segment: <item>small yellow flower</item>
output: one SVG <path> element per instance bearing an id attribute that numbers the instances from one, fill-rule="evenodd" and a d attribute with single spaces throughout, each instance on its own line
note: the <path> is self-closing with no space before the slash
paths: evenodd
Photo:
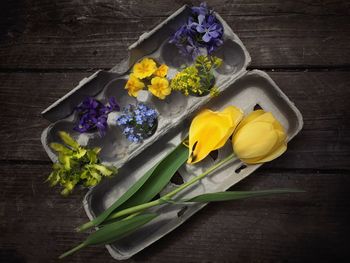
<path id="1" fill-rule="evenodd" d="M 136 77 L 140 79 L 145 79 L 143 78 L 150 77 L 157 69 L 156 62 L 152 59 L 148 58 L 144 58 L 141 62 L 135 64 L 133 68 L 133 73 L 135 76 Z"/>
<path id="2" fill-rule="evenodd" d="M 160 77 L 165 77 L 167 75 L 168 71 L 168 66 L 164 64 L 163 64 L 155 71 L 154 75 Z"/>
<path id="3" fill-rule="evenodd" d="M 167 79 L 165 78 L 158 77 L 154 77 L 151 81 L 151 85 L 148 85 L 148 88 L 151 93 L 155 96 L 161 99 L 165 99 L 165 97 L 171 93 L 171 88 L 169 87 L 169 83 Z"/>
<path id="4" fill-rule="evenodd" d="M 199 162 L 203 159 L 212 151 L 223 147 L 228 139 L 232 134 L 236 127 L 243 117 L 243 111 L 235 106 L 227 106 L 224 110 L 216 112 L 206 109 L 199 113 L 192 121 L 189 132 L 189 157 L 187 163 L 192 164 Z"/>
<path id="5" fill-rule="evenodd" d="M 128 91 L 129 96 L 137 97 L 139 91 L 143 89 L 145 86 L 145 84 L 136 77 L 135 76 L 134 74 L 131 74 L 128 81 L 127 82 L 125 87 Z"/>
<path id="6" fill-rule="evenodd" d="M 233 148 L 234 152 L 239 159 L 248 164 L 264 163 L 272 160 L 278 157 L 286 151 L 287 147 L 286 139 L 287 137 L 286 133 L 283 127 L 275 117 L 270 112 L 266 112 L 263 110 L 256 110 L 246 116 L 238 126 L 232 138 Z"/>

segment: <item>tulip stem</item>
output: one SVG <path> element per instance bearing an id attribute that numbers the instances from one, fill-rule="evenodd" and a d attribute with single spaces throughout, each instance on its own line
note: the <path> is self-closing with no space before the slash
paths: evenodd
<path id="1" fill-rule="evenodd" d="M 132 215 L 136 213 L 139 213 L 149 208 L 167 203 L 171 198 L 181 191 L 198 181 L 202 179 L 210 173 L 235 158 L 235 154 L 233 153 L 224 159 L 219 162 L 211 167 L 203 173 L 193 178 L 189 181 L 181 185 L 172 191 L 160 198 L 153 201 L 135 206 L 113 213 L 108 217 L 107 217 L 105 221 L 111 220 L 125 216 Z M 90 221 L 79 227 L 78 232 L 83 231 L 90 228 L 95 225 Z"/>
<path id="2" fill-rule="evenodd" d="M 160 198 L 151 202 L 146 203 L 125 209 L 111 214 L 106 220 L 110 220 L 118 218 L 123 216 L 140 212 L 151 207 L 157 206 L 165 203 L 169 200 L 179 192 L 198 181 L 202 179 L 210 173 L 220 167 L 224 164 L 234 159 L 235 155 L 236 154 L 232 153 L 224 159 L 211 167 L 203 173 L 193 178 L 189 181 L 181 185 L 172 191 Z M 80 229 L 83 230 L 88 229 L 86 228 L 84 229 Z"/>
<path id="3" fill-rule="evenodd" d="M 224 164 L 231 160 L 235 157 L 234 153 L 232 153 L 224 159 L 211 167 L 203 173 L 193 178 L 189 181 L 181 185 L 175 189 L 171 192 L 162 197 L 164 199 L 170 199 L 179 192 L 198 181 L 205 177 L 207 175 L 223 165 Z"/>

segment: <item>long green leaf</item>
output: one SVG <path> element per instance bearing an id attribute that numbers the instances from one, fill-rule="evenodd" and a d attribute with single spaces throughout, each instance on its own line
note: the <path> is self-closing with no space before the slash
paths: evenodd
<path id="1" fill-rule="evenodd" d="M 50 148 L 51 148 L 57 152 L 59 152 L 65 154 L 72 154 L 73 152 L 72 150 L 63 145 L 59 143 L 50 143 Z"/>
<path id="2" fill-rule="evenodd" d="M 61 131 L 59 132 L 59 136 L 65 144 L 71 147 L 75 150 L 78 150 L 80 146 L 78 142 L 73 139 L 67 132 Z"/>
<path id="3" fill-rule="evenodd" d="M 135 183 L 114 203 L 107 209 L 97 217 L 91 221 L 84 224 L 77 228 L 77 231 L 83 231 L 93 226 L 99 225 L 108 218 L 111 213 L 118 208 L 136 194 L 134 201 L 130 201 L 129 205 L 133 202 L 139 202 L 143 203 L 142 199 L 143 200 L 149 201 L 151 199 L 162 190 L 166 183 L 169 182 L 171 177 L 181 165 L 184 161 L 183 160 L 184 153 L 188 154 L 188 149 L 181 143 L 165 157 L 148 171 Z M 148 180 L 152 175 L 152 180 L 148 184 Z M 145 189 L 143 186 L 146 184 Z"/>
<path id="4" fill-rule="evenodd" d="M 182 200 L 182 202 L 211 202 L 222 201 L 235 200 L 261 196 L 275 194 L 296 193 L 305 192 L 301 190 L 291 189 L 274 189 L 272 190 L 250 191 L 231 191 L 221 192 L 211 193 L 199 195 L 190 199 Z"/>
<path id="5" fill-rule="evenodd" d="M 149 213 L 147 214 L 143 214 L 136 216 L 132 217 L 129 219 L 118 221 L 104 226 L 95 232 L 89 235 L 87 239 L 82 243 L 74 248 L 62 254 L 59 258 L 61 259 L 65 257 L 74 253 L 82 248 L 92 245 L 108 244 L 116 241 L 124 237 L 155 218 L 158 215 L 153 213 Z"/>
<path id="6" fill-rule="evenodd" d="M 84 224 L 77 228 L 77 231 L 82 231 L 94 226 L 100 225 L 113 211 L 126 201 L 134 194 L 138 191 L 151 175 L 156 168 L 158 164 L 157 164 L 148 171 L 133 185 L 115 202 L 107 209 L 94 219 Z"/>
<path id="7" fill-rule="evenodd" d="M 121 210 L 141 204 L 145 203 L 149 201 L 161 191 L 169 182 L 178 169 L 185 163 L 188 157 L 188 148 L 181 143 L 168 155 L 161 161 L 152 174 L 143 186 L 129 199 L 116 210 Z"/>

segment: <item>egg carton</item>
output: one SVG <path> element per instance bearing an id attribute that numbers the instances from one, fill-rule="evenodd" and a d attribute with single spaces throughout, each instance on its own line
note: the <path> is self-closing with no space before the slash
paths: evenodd
<path id="1" fill-rule="evenodd" d="M 82 80 L 77 87 L 42 112 L 43 117 L 53 122 L 43 132 L 41 138 L 45 150 L 53 162 L 57 162 L 57 154 L 49 147 L 49 143 L 59 141 L 58 132 L 62 130 L 69 132 L 80 144 L 90 147 L 101 147 L 100 159 L 105 163 L 120 167 L 140 153 L 189 116 L 196 110 L 204 105 L 211 99 L 209 95 L 201 97 L 195 96 L 184 96 L 181 92 L 174 91 L 162 101 L 144 90 L 138 98 L 130 97 L 124 88 L 129 76 L 131 67 L 138 61 L 144 57 L 154 58 L 160 64 L 164 63 L 169 66 L 168 75 L 169 79 L 173 78 L 177 72 L 181 71 L 181 66 L 193 63 L 185 57 L 179 55 L 177 46 L 169 43 L 169 38 L 186 20 L 190 13 L 190 7 L 184 6 L 151 31 L 143 34 L 138 41 L 129 47 L 128 58 L 117 65 L 109 71 L 98 71 L 88 78 Z M 108 117 L 109 126 L 106 135 L 102 137 L 97 132 L 82 134 L 72 129 L 78 120 L 78 114 L 74 109 L 88 96 L 92 96 L 105 103 L 112 95 L 116 98 L 118 103 L 122 108 L 128 105 L 142 102 L 154 108 L 159 113 L 157 129 L 154 134 L 140 143 L 130 143 L 116 124 L 117 116 L 121 113 L 111 113 Z M 251 60 L 249 54 L 238 37 L 233 32 L 222 18 L 218 14 L 217 17 L 224 27 L 224 42 L 222 46 L 214 55 L 223 59 L 223 65 L 214 72 L 219 91 L 225 90 L 231 82 L 244 74 Z"/>
<path id="2" fill-rule="evenodd" d="M 136 181 L 180 143 L 186 135 L 192 118 L 203 108 L 219 110 L 229 105 L 234 105 L 243 109 L 247 113 L 258 107 L 273 113 L 286 129 L 289 141 L 301 130 L 303 123 L 301 113 L 266 73 L 258 70 L 247 71 L 251 58 L 244 45 L 223 19 L 216 12 L 215 15 L 224 27 L 224 44 L 214 54 L 223 59 L 223 65 L 215 73 L 217 85 L 220 91 L 219 96 L 212 98 L 208 95 L 203 97 L 186 97 L 174 91 L 164 102 L 147 94 L 134 98 L 129 96 L 124 88 L 131 66 L 144 57 L 150 57 L 169 66 L 169 78 L 173 77 L 180 69 L 180 65 L 189 63 L 186 59 L 178 55 L 176 47 L 168 43 L 169 38 L 187 18 L 190 14 L 190 7 L 184 6 L 151 31 L 143 34 L 137 42 L 129 47 L 128 58 L 109 71 L 99 71 L 83 81 L 74 89 L 43 112 L 43 116 L 53 122 L 42 134 L 42 143 L 49 156 L 55 162 L 58 156 L 47 146 L 51 142 L 58 141 L 57 131 L 66 130 L 82 144 L 90 147 L 97 146 L 102 147 L 101 160 L 106 163 L 110 163 L 120 167 L 118 175 L 102 182 L 88 191 L 83 201 L 84 208 L 90 221 L 110 206 Z M 118 114 L 111 114 L 108 120 L 110 124 L 106 136 L 102 138 L 97 134 L 78 134 L 72 130 L 77 118 L 74 108 L 87 96 L 94 96 L 104 102 L 111 96 L 115 96 L 122 107 L 130 103 L 141 101 L 155 108 L 159 112 L 158 126 L 154 135 L 140 144 L 128 142 L 116 125 L 115 120 Z M 204 204 L 187 204 L 165 205 L 150 209 L 160 215 L 158 217 L 128 236 L 112 244 L 106 246 L 112 257 L 118 260 L 129 258 L 167 234 L 187 220 L 191 216 L 206 205 Z M 215 172 L 178 194 L 176 198 L 186 198 L 200 194 L 226 190 L 256 170 L 262 164 L 245 166 L 240 160 L 234 160 Z M 228 143 L 217 151 L 217 156 L 209 156 L 196 165 L 184 165 L 178 172 L 179 181 L 185 182 L 198 175 L 231 153 L 233 146 Z M 170 182 L 160 194 L 162 196 L 177 186 Z"/>

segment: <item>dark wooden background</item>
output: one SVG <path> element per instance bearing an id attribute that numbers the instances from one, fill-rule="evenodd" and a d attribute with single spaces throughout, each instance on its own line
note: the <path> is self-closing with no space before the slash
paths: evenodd
<path id="1" fill-rule="evenodd" d="M 305 194 L 278 196 L 209 205 L 178 229 L 135 256 L 130 261 L 174 262 L 221 261 L 240 262 L 343 262 L 349 257 L 350 161 L 350 116 L 349 111 L 350 89 L 350 1 L 325 0 L 309 1 L 246 0 L 222 1 L 207 1 L 224 18 L 245 44 L 252 57 L 251 68 L 266 70 L 303 113 L 305 123 L 304 129 L 290 144 L 287 152 L 279 159 L 266 165 L 232 189 L 262 189 L 287 187 L 307 190 Z M 135 41 L 143 32 L 152 28 L 188 1 L 54 0 L 36 0 L 29 1 L 1 0 L 0 5 L 0 214 L 0 262 L 56 262 L 59 254 L 82 240 L 84 235 L 74 233 L 73 228 L 87 220 L 81 205 L 84 192 L 76 192 L 68 198 L 62 198 L 56 189 L 50 189 L 44 181 L 49 174 L 51 164 L 40 143 L 40 133 L 49 123 L 39 116 L 42 110 L 66 93 L 82 79 L 98 69 L 109 69 L 125 57 L 127 46 Z M 104 247 L 92 247 L 84 250 L 66 260 L 66 262 L 114 262 Z"/>

